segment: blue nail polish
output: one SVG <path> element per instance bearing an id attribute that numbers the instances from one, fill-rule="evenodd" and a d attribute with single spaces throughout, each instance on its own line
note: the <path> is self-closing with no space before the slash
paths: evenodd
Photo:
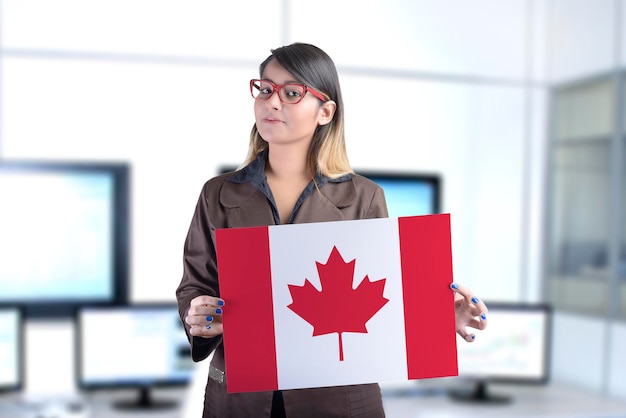
<path id="1" fill-rule="evenodd" d="M 478 303 L 478 298 L 474 297 L 471 298 L 473 299 L 471 299 L 473 303 Z"/>
<path id="2" fill-rule="evenodd" d="M 223 306 L 224 305 L 224 301 L 220 300 L 218 302 L 218 306 Z"/>
<path id="3" fill-rule="evenodd" d="M 471 338 L 473 340 L 475 340 L 475 335 L 472 335 Z"/>
<path id="4" fill-rule="evenodd" d="M 486 314 L 482 314 L 481 317 L 482 320 L 486 320 Z"/>
<path id="5" fill-rule="evenodd" d="M 217 308 L 216 310 L 216 314 L 222 314 L 222 310 L 221 308 Z"/>
<path id="6" fill-rule="evenodd" d="M 206 325 L 206 329 L 210 329 L 212 327 L 210 325 Z"/>
<path id="7" fill-rule="evenodd" d="M 455 290 L 458 289 L 458 285 L 456 283 L 452 283 L 450 286 L 451 288 Z"/>
<path id="8" fill-rule="evenodd" d="M 206 321 L 210 321 L 209 322 L 213 320 L 213 317 L 210 315 L 206 317 Z"/>

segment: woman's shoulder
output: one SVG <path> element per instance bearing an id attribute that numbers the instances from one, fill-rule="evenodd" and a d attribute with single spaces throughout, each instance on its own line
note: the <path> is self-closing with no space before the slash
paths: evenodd
<path id="1" fill-rule="evenodd" d="M 232 171 L 230 172 L 222 173 L 211 178 L 207 180 L 205 184 L 208 185 L 222 184 L 227 181 L 228 181 L 228 179 L 236 175 L 238 171 Z"/>
<path id="2" fill-rule="evenodd" d="M 357 188 L 359 188 L 371 190 L 376 190 L 381 188 L 379 185 L 370 179 L 362 175 L 357 173 L 353 173 L 352 178 L 352 180 Z"/>
<path id="3" fill-rule="evenodd" d="M 202 192 L 205 194 L 214 192 L 219 190 L 222 186 L 234 173 L 230 172 L 228 173 L 220 174 L 216 176 L 212 177 L 205 181 L 202 188 Z"/>
<path id="4" fill-rule="evenodd" d="M 224 173 L 211 178 L 205 182 L 202 192 L 206 199 L 214 202 L 218 201 L 223 205 L 227 207 L 233 207 L 240 206 L 258 192 L 258 188 L 253 185 L 252 179 L 240 170 Z"/>
<path id="5" fill-rule="evenodd" d="M 355 173 L 351 173 L 336 179 L 329 179 L 328 184 L 334 193 L 351 195 L 353 197 L 373 194 L 383 189 L 376 183 L 363 175 Z"/>
<path id="6" fill-rule="evenodd" d="M 354 211 L 346 215 L 344 219 L 354 219 L 369 218 L 386 217 L 387 215 L 385 199 L 383 189 L 376 183 L 363 175 L 355 174 L 351 174 L 350 176 L 342 179 L 341 181 L 329 182 L 328 187 L 323 187 L 322 190 L 327 189 L 324 193 L 328 199 L 332 202 L 339 208 L 344 208 L 345 211 Z"/>

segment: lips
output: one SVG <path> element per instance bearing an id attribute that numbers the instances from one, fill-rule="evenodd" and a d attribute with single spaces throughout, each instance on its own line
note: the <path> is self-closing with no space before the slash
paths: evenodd
<path id="1" fill-rule="evenodd" d="M 271 117 L 265 117 L 264 119 L 263 117 L 263 122 L 271 124 L 278 124 L 283 123 L 283 121 L 277 118 Z"/>

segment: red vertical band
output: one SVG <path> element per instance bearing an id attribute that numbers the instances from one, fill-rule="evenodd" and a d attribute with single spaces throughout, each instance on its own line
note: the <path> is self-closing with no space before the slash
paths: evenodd
<path id="1" fill-rule="evenodd" d="M 267 227 L 223 229 L 216 231 L 217 258 L 219 271 L 220 293 L 225 302 L 223 317 L 224 343 L 228 392 L 247 392 L 278 388 L 276 352 L 270 261 L 269 235 Z M 254 312 L 254 317 L 249 316 L 249 312 Z"/>
<path id="2" fill-rule="evenodd" d="M 403 290 L 403 297 L 407 354 L 408 379 L 437 377 L 458 375 L 456 344 L 454 301 L 454 294 L 449 286 L 453 282 L 450 225 L 450 214 L 415 216 L 414 217 L 398 218 Z"/>

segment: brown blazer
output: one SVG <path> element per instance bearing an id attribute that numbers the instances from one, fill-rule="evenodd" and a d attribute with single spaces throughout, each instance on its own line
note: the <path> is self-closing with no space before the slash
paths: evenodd
<path id="1" fill-rule="evenodd" d="M 192 299 L 201 295 L 220 296 L 215 247 L 215 229 L 274 225 L 274 219 L 271 204 L 263 193 L 250 182 L 236 183 L 227 180 L 233 174 L 224 174 L 206 182 L 199 197 L 184 246 L 184 270 L 182 279 L 176 291 L 180 315 L 183 323 Z M 386 203 L 382 189 L 371 181 L 357 174 L 353 178 L 339 182 L 328 182 L 306 198 L 294 219 L 294 223 L 304 223 L 388 217 Z M 305 418 L 310 417 L 384 417 L 380 389 L 377 384 L 368 384 L 282 391 L 287 417 Z M 211 339 L 187 336 L 191 342 L 193 361 L 205 360 L 214 349 L 205 396 L 203 417 L 269 417 L 273 392 L 263 392 L 227 394 L 223 345 L 221 336 Z"/>

